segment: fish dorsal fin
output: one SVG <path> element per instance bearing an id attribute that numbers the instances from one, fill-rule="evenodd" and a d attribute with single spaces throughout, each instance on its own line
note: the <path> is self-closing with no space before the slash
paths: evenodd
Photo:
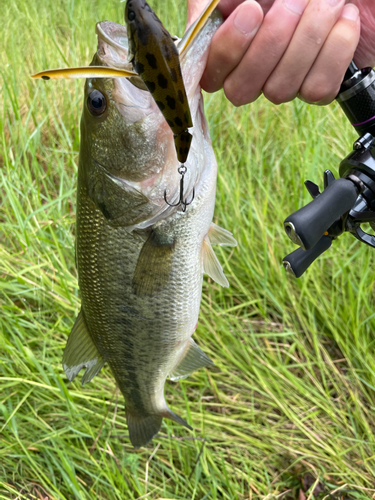
<path id="1" fill-rule="evenodd" d="M 219 226 L 212 222 L 209 230 L 208 234 L 210 242 L 213 245 L 230 246 L 234 247 L 237 246 L 237 242 L 233 236 L 231 232 Z"/>
<path id="2" fill-rule="evenodd" d="M 210 0 L 200 16 L 198 18 L 188 29 L 179 43 L 177 47 L 181 57 L 184 53 L 190 46 L 199 33 L 205 25 L 209 17 L 212 13 L 218 4 L 220 0 Z"/>
<path id="3" fill-rule="evenodd" d="M 82 66 L 84 67 L 64 68 L 45 70 L 31 76 L 31 78 L 36 79 L 41 78 L 45 80 L 54 79 L 66 79 L 89 78 L 118 78 L 123 77 L 130 78 L 139 76 L 136 72 L 130 70 L 120 69 L 104 66 Z"/>
<path id="4" fill-rule="evenodd" d="M 105 362 L 95 346 L 88 332 L 83 315 L 81 311 L 78 316 L 68 339 L 63 356 L 63 367 L 66 375 L 69 381 L 72 381 L 83 367 L 87 367 L 82 378 L 82 384 L 89 382 L 101 369 L 105 363 Z"/>
<path id="5" fill-rule="evenodd" d="M 186 351 L 183 358 L 169 376 L 170 379 L 174 381 L 184 378 L 196 370 L 200 368 L 210 366 L 214 366 L 213 362 L 198 346 L 193 339 L 190 338 L 188 344 Z"/>
<path id="6" fill-rule="evenodd" d="M 174 252 L 174 241 L 167 236 L 163 235 L 156 227 L 151 232 L 148 238 L 144 244 L 139 255 L 133 279 L 133 289 L 135 294 L 139 296 L 148 295 L 161 290 L 169 280 L 172 264 L 172 260 Z"/>
<path id="7" fill-rule="evenodd" d="M 209 275 L 213 280 L 219 284 L 224 287 L 229 287 L 228 281 L 224 274 L 222 267 L 217 258 L 212 248 L 208 235 L 206 235 L 203 240 L 203 246 L 202 250 L 203 254 L 203 272 Z"/>

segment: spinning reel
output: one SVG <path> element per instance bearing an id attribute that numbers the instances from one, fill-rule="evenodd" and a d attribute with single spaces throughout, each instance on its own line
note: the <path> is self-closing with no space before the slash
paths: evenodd
<path id="1" fill-rule="evenodd" d="M 375 231 L 375 71 L 370 68 L 359 70 L 353 61 L 347 71 L 339 93 L 336 99 L 360 137 L 354 142 L 353 150 L 340 164 L 339 170 L 340 178 L 336 179 L 330 170 L 324 171 L 324 190 L 320 192 L 319 187 L 311 181 L 306 181 L 305 185 L 313 199 L 310 203 L 286 218 L 284 222 L 284 228 L 290 239 L 300 247 L 283 259 L 283 266 L 297 278 L 301 276 L 317 257 L 330 248 L 332 241 L 345 232 L 349 232 L 357 239 L 375 248 L 375 236 L 367 233 L 361 228 L 361 224 L 368 222 Z"/>

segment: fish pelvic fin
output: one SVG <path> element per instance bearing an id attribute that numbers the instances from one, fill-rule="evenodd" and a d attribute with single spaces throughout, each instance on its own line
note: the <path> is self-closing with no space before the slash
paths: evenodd
<path id="1" fill-rule="evenodd" d="M 193 339 L 190 338 L 188 344 L 187 348 L 182 358 L 174 369 L 170 374 L 169 377 L 172 381 L 176 381 L 180 379 L 186 378 L 191 373 L 200 368 L 205 367 L 214 366 L 214 362 L 200 349 Z"/>
<path id="2" fill-rule="evenodd" d="M 82 378 L 82 385 L 90 381 L 101 369 L 104 366 L 105 362 L 101 355 L 94 344 L 89 334 L 82 311 L 80 311 L 68 339 L 63 356 L 63 367 L 66 375 L 69 381 L 72 381 L 83 367 L 87 367 Z"/>
<path id="3" fill-rule="evenodd" d="M 139 416 L 127 411 L 126 413 L 128 429 L 129 433 L 130 440 L 134 448 L 139 448 L 146 445 L 150 441 L 153 439 L 160 429 L 163 417 L 159 415 L 155 414 L 144 416 Z"/>

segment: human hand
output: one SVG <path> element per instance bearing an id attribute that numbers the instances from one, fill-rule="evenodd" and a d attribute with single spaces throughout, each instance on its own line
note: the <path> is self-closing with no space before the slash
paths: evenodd
<path id="1" fill-rule="evenodd" d="M 202 79 L 202 87 L 209 92 L 213 92 L 223 87 L 227 97 L 233 104 L 238 106 L 254 101 L 262 93 L 271 101 L 277 104 L 289 101 L 298 96 L 305 101 L 320 104 L 327 104 L 333 100 L 337 94 L 344 74 L 353 56 L 360 37 L 360 25 L 358 10 L 364 15 L 367 28 L 363 33 L 356 61 L 360 66 L 375 64 L 375 39 L 371 45 L 374 49 L 372 53 L 365 44 L 371 39 L 371 30 L 375 23 L 375 7 L 370 5 L 374 0 L 352 0 L 351 4 L 345 5 L 345 0 L 256 0 L 222 0 L 219 5 L 225 20 L 213 39 L 205 72 Z M 190 22 L 196 18 L 208 0 L 188 0 L 188 18 Z"/>
<path id="2" fill-rule="evenodd" d="M 370 67 L 375 67 L 375 5 L 374 0 L 350 0 L 350 3 L 354 4 L 359 8 L 361 23 L 361 34 L 360 41 L 355 54 L 355 61 L 359 68 Z"/>

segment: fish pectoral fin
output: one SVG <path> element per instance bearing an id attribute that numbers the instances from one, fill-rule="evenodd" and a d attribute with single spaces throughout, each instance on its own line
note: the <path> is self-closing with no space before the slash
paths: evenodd
<path id="1" fill-rule="evenodd" d="M 95 346 L 88 332 L 82 312 L 80 311 L 69 337 L 63 355 L 63 367 L 66 375 L 69 381 L 72 381 L 83 367 L 87 367 L 82 378 L 82 384 L 89 382 L 101 369 L 104 366 L 105 362 Z"/>
<path id="2" fill-rule="evenodd" d="M 133 279 L 133 289 L 135 294 L 139 296 L 144 295 L 149 295 L 162 289 L 168 281 L 171 271 L 174 248 L 174 240 L 161 234 L 157 229 L 153 229 L 143 246 L 139 255 Z"/>
<path id="3" fill-rule="evenodd" d="M 208 234 L 211 245 L 217 244 L 223 246 L 230 246 L 234 247 L 237 246 L 237 242 L 233 236 L 231 232 L 219 226 L 212 222 L 209 230 Z"/>
<path id="4" fill-rule="evenodd" d="M 124 78 L 138 77 L 138 74 L 134 71 L 103 66 L 89 66 L 85 67 L 63 68 L 45 70 L 30 76 L 34 79 L 41 78 L 45 80 L 56 79 L 67 79 L 90 78 L 115 78 L 126 77 Z"/>
<path id="5" fill-rule="evenodd" d="M 203 240 L 203 246 L 202 250 L 203 256 L 203 272 L 207 274 L 216 282 L 220 285 L 224 287 L 230 287 L 227 278 L 226 278 L 221 265 L 216 256 L 213 250 L 208 236 L 206 235 Z"/>
<path id="6" fill-rule="evenodd" d="M 208 19 L 218 4 L 220 0 L 211 0 L 198 18 L 188 29 L 183 37 L 178 43 L 177 47 L 181 57 L 191 45 L 194 40 L 200 32 L 207 22 Z"/>
<path id="7" fill-rule="evenodd" d="M 203 367 L 214 366 L 214 362 L 200 349 L 193 339 L 190 338 L 189 341 L 188 346 L 182 360 L 180 360 L 178 364 L 169 376 L 172 381 L 177 381 L 177 380 L 185 378 L 190 374 L 196 370 Z"/>
<path id="8" fill-rule="evenodd" d="M 159 432 L 161 425 L 163 417 L 156 414 L 144 416 L 139 416 L 132 413 L 126 410 L 126 415 L 129 434 L 130 440 L 135 449 L 145 445 Z"/>

